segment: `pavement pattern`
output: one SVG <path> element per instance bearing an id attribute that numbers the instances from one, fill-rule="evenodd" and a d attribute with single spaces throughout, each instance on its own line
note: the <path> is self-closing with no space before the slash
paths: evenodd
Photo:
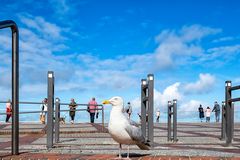
<path id="1" fill-rule="evenodd" d="M 20 123 L 20 156 L 11 156 L 11 124 L 0 124 L 0 159 L 112 159 L 117 158 L 118 150 L 118 145 L 110 136 L 107 131 L 107 124 L 103 128 L 102 124 L 78 123 L 80 124 L 61 124 L 60 129 L 60 143 L 54 143 L 54 147 L 50 149 L 46 149 L 46 126 L 38 123 Z M 225 141 L 220 141 L 221 129 L 221 123 L 178 123 L 177 133 L 178 135 L 178 142 L 167 142 L 167 125 L 164 123 L 159 123 L 154 125 L 154 148 L 148 151 L 139 150 L 137 146 L 130 146 L 130 155 L 131 159 L 166 159 L 170 160 L 175 159 L 213 159 L 211 160 L 220 159 L 240 159 L 240 123 L 235 123 L 234 130 L 234 140 L 232 146 L 228 147 L 225 146 Z M 123 145 L 122 156 L 126 158 L 127 146 Z"/>

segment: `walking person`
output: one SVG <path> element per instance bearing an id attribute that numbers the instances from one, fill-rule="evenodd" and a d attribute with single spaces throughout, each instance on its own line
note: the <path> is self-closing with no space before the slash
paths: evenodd
<path id="1" fill-rule="evenodd" d="M 91 101 L 89 101 L 88 106 L 87 112 L 88 111 L 90 115 L 90 122 L 93 123 L 94 123 L 95 113 L 99 114 L 98 113 L 98 109 L 97 111 L 98 108 L 97 103 L 94 97 L 93 97 Z"/>
<path id="2" fill-rule="evenodd" d="M 157 118 L 156 121 L 158 123 L 159 123 L 160 115 L 160 110 L 158 109 L 156 113 Z"/>
<path id="3" fill-rule="evenodd" d="M 69 109 L 69 115 L 71 119 L 71 121 L 70 121 L 72 125 L 74 122 L 75 114 L 77 105 L 74 99 L 72 97 L 70 104 L 69 103 L 69 107 L 70 111 Z"/>
<path id="4" fill-rule="evenodd" d="M 201 104 L 200 105 L 198 109 L 199 113 L 199 117 L 201 121 L 202 122 L 204 118 L 204 110 Z"/>
<path id="5" fill-rule="evenodd" d="M 40 122 L 43 124 L 45 124 L 45 121 L 47 113 L 48 103 L 48 99 L 47 98 L 43 98 L 45 99 L 43 100 L 41 105 L 40 106 L 40 111 L 41 109 L 40 116 Z"/>
<path id="6" fill-rule="evenodd" d="M 125 110 L 128 115 L 129 120 L 130 118 L 130 117 L 132 113 L 132 107 L 130 103 L 131 102 L 128 102 Z"/>
<path id="7" fill-rule="evenodd" d="M 6 104 L 6 118 L 5 122 L 8 123 L 9 123 L 9 120 L 12 115 L 12 109 L 11 100 L 9 99 Z"/>
<path id="8" fill-rule="evenodd" d="M 205 109 L 206 118 L 206 122 L 210 122 L 211 110 L 209 106 L 208 106 L 206 110 Z"/>
<path id="9" fill-rule="evenodd" d="M 215 112 L 215 116 L 216 122 L 219 122 L 220 116 L 220 105 L 216 102 L 218 101 L 215 101 L 213 110 L 211 111 L 214 112 Z"/>

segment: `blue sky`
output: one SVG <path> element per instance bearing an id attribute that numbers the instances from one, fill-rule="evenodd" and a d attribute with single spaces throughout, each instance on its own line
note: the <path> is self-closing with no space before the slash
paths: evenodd
<path id="1" fill-rule="evenodd" d="M 46 96 L 46 75 L 48 70 L 54 70 L 56 79 L 55 93 L 62 101 L 66 102 L 73 97 L 80 103 L 87 102 L 93 95 L 100 102 L 105 99 L 117 95 L 122 96 L 126 102 L 131 100 L 135 110 L 139 111 L 140 81 L 150 73 L 155 73 L 155 108 L 166 109 L 166 102 L 174 98 L 179 99 L 179 111 L 194 111 L 200 103 L 204 106 L 212 106 L 215 100 L 221 102 L 224 97 L 224 80 L 232 80 L 234 85 L 240 83 L 239 69 L 240 39 L 240 24 L 239 20 L 240 10 L 238 1 L 189 1 L 159 1 L 155 0 L 145 1 L 141 0 L 123 1 L 58 0 L 40 1 L 27 0 L 23 1 L 1 0 L 0 20 L 12 19 L 18 24 L 20 33 L 20 100 L 30 100 L 39 101 Z M 11 38 L 10 29 L 0 30 L 0 90 L 1 88 L 0 99 L 6 99 L 10 97 L 10 90 Z"/>

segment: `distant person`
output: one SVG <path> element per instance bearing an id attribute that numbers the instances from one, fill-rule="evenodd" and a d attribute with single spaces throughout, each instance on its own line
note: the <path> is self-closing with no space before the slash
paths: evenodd
<path id="1" fill-rule="evenodd" d="M 40 111 L 41 109 L 40 116 L 40 122 L 43 124 L 45 124 L 46 117 L 47 113 L 48 103 L 48 99 L 47 98 L 43 98 L 45 99 L 43 100 L 41 105 L 40 106 Z"/>
<path id="2" fill-rule="evenodd" d="M 157 118 L 156 121 L 158 123 L 159 123 L 160 115 L 160 110 L 158 109 L 156 113 Z"/>
<path id="3" fill-rule="evenodd" d="M 71 121 L 72 125 L 74 122 L 75 114 L 77 105 L 74 99 L 72 98 L 70 103 L 69 106 L 70 111 L 69 109 L 69 115 L 71 119 L 70 123 Z"/>
<path id="4" fill-rule="evenodd" d="M 12 115 L 12 107 L 11 100 L 9 99 L 6 104 L 6 118 L 5 122 L 8 123 L 9 123 L 9 120 Z"/>
<path id="5" fill-rule="evenodd" d="M 198 109 L 199 113 L 199 117 L 201 121 L 201 123 L 204 118 L 204 110 L 201 104 L 200 105 Z"/>
<path id="6" fill-rule="evenodd" d="M 93 97 L 91 101 L 89 101 L 88 105 L 88 109 L 87 109 L 90 115 L 90 122 L 93 123 L 94 123 L 95 113 L 99 114 L 98 113 L 98 109 L 97 111 L 98 108 L 97 103 L 94 97 Z"/>
<path id="7" fill-rule="evenodd" d="M 141 123 L 141 112 L 136 113 L 138 114 L 139 118 L 139 123 Z"/>
<path id="8" fill-rule="evenodd" d="M 215 112 L 215 116 L 216 122 L 219 122 L 220 116 L 220 105 L 216 102 L 218 101 L 215 101 L 213 110 L 211 111 L 214 112 Z"/>
<path id="9" fill-rule="evenodd" d="M 209 106 L 208 106 L 206 110 L 205 109 L 206 118 L 206 122 L 210 122 L 211 110 Z"/>
<path id="10" fill-rule="evenodd" d="M 128 102 L 125 110 L 128 115 L 129 120 L 130 118 L 130 117 L 132 113 L 132 107 L 130 103 L 131 102 Z"/>

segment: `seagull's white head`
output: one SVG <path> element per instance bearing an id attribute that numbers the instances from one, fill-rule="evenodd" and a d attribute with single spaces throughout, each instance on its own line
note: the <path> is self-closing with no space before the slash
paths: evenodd
<path id="1" fill-rule="evenodd" d="M 123 104 L 123 99 L 121 97 L 115 96 L 116 97 L 112 97 L 111 99 L 103 101 L 103 104 L 112 104 L 113 108 L 115 106 L 121 106 L 122 108 Z"/>

